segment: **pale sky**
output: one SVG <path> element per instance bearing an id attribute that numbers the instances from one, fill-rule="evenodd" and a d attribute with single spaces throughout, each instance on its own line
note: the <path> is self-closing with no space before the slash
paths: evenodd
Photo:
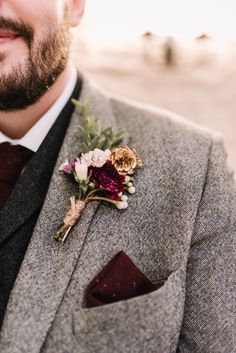
<path id="1" fill-rule="evenodd" d="M 155 32 L 158 35 L 166 35 L 174 36 L 180 39 L 188 39 L 193 36 L 206 32 L 217 39 L 226 40 L 236 38 L 236 0 L 156 0 L 87 0 L 87 6 L 86 13 L 81 31 L 89 40 L 103 43 L 107 43 L 124 39 L 131 39 L 136 37 L 148 30 Z"/>

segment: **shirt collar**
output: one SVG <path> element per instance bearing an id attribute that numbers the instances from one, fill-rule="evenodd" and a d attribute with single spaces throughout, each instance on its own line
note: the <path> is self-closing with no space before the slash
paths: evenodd
<path id="1" fill-rule="evenodd" d="M 76 84 L 77 78 L 77 72 L 75 67 L 71 66 L 69 75 L 67 83 L 62 93 L 59 97 L 46 113 L 42 116 L 24 136 L 20 139 L 16 140 L 17 139 L 12 139 L 0 132 L 0 143 L 5 142 L 9 142 L 14 145 L 20 145 L 25 147 L 34 152 L 38 152 L 37 151 L 50 129 L 54 123 L 70 97 L 73 91 Z"/>

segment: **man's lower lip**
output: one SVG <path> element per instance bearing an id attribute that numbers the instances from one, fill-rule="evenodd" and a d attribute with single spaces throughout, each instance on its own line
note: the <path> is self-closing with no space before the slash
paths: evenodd
<path id="1" fill-rule="evenodd" d="M 13 41 L 19 37 L 17 36 L 10 36 L 8 37 L 0 37 L 0 44 L 9 43 Z"/>

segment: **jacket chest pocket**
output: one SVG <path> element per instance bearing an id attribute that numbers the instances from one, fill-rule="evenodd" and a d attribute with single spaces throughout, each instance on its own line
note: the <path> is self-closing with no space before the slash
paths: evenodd
<path id="1" fill-rule="evenodd" d="M 75 337 L 82 352 L 91 353 L 97 352 L 102 353 L 118 352 L 163 353 L 176 351 L 177 344 L 183 316 L 185 293 L 185 271 L 181 268 L 170 274 L 162 286 L 151 293 L 125 300 L 88 309 L 86 308 L 76 307 L 73 316 L 73 326 Z"/>

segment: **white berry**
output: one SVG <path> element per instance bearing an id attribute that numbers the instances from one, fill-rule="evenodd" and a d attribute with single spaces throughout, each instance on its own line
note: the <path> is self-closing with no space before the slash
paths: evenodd
<path id="1" fill-rule="evenodd" d="M 130 177 L 129 176 L 125 176 L 125 181 L 126 185 L 130 180 Z"/>
<path id="2" fill-rule="evenodd" d="M 121 197 L 121 201 L 123 201 L 127 202 L 128 198 L 127 195 L 122 195 Z"/>
<path id="3" fill-rule="evenodd" d="M 123 209 L 126 209 L 128 207 L 128 203 L 125 201 L 122 202 L 123 206 Z"/>
<path id="4" fill-rule="evenodd" d="M 132 186 L 128 188 L 128 192 L 131 194 L 134 194 L 135 192 L 135 187 Z"/>
<path id="5" fill-rule="evenodd" d="M 124 201 L 120 202 L 116 205 L 117 208 L 121 210 L 122 209 L 126 209 L 128 207 L 128 203 Z"/>

